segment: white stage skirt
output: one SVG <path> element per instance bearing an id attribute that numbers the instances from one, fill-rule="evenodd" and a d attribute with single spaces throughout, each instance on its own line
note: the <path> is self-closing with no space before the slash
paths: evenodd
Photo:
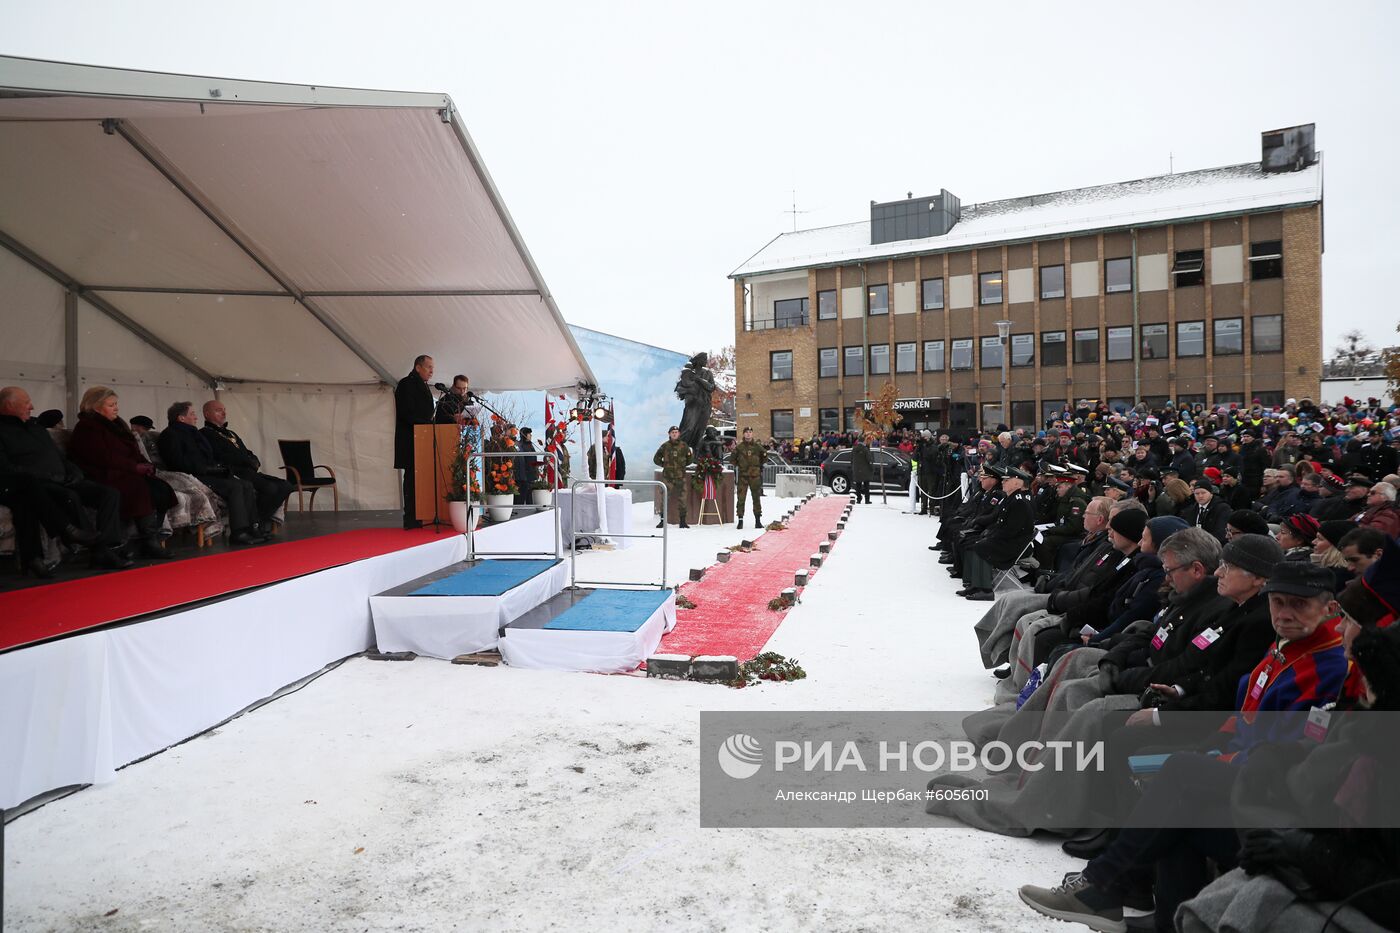
<path id="1" fill-rule="evenodd" d="M 505 662 L 512 667 L 603 673 L 624 673 L 632 671 L 655 652 L 664 633 L 673 629 L 676 623 L 675 595 L 673 591 L 635 632 L 587 631 L 511 628 L 500 641 L 499 649 Z"/>
<path id="2" fill-rule="evenodd" d="M 383 652 L 412 651 L 420 655 L 449 660 L 459 655 L 496 648 L 500 628 L 562 591 L 569 583 L 569 562 L 561 562 L 500 595 L 484 596 L 377 596 L 370 598 L 377 646 Z"/>
<path id="3" fill-rule="evenodd" d="M 116 768 L 203 732 L 254 703 L 340 659 L 364 651 L 374 643 L 369 597 L 466 559 L 466 538 L 453 534 L 433 542 L 300 577 L 161 618 L 65 638 L 0 654 L 0 808 L 11 808 L 35 796 L 62 787 L 113 780 Z M 479 549 L 552 551 L 557 545 L 552 514 L 543 512 L 484 529 L 476 535 Z"/>

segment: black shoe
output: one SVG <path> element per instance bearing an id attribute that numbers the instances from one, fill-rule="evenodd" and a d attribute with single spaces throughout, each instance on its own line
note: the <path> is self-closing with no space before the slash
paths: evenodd
<path id="1" fill-rule="evenodd" d="M 60 538 L 66 544 L 73 546 L 93 547 L 101 537 L 98 531 L 83 529 L 76 525 L 71 524 L 63 529 Z"/>
<path id="2" fill-rule="evenodd" d="M 968 595 L 974 591 L 974 587 L 964 587 L 954 592 L 956 596 L 963 597 Z"/>
<path id="3" fill-rule="evenodd" d="M 660 529 L 664 527 L 666 523 L 664 519 L 659 521 L 655 528 Z"/>
<path id="4" fill-rule="evenodd" d="M 230 544 L 244 546 L 256 544 L 261 542 L 255 536 L 248 531 L 244 530 L 233 533 L 229 539 Z"/>
<path id="5" fill-rule="evenodd" d="M 980 589 L 968 594 L 964 597 L 970 601 L 994 601 L 994 593 L 990 590 Z"/>
<path id="6" fill-rule="evenodd" d="M 174 555 L 165 549 L 154 539 L 142 539 L 137 546 L 137 552 L 139 556 L 146 559 L 163 561 L 173 559 Z"/>
<path id="7" fill-rule="evenodd" d="M 939 564 L 953 564 L 953 557 L 946 555 L 939 558 Z"/>
<path id="8" fill-rule="evenodd" d="M 55 569 L 57 565 L 49 563 L 40 557 L 31 559 L 23 565 L 23 572 L 36 578 L 45 580 L 53 578 Z"/>
<path id="9" fill-rule="evenodd" d="M 409 519 L 403 521 L 403 530 L 415 530 L 423 527 L 423 522 L 415 519 Z"/>
<path id="10" fill-rule="evenodd" d="M 1087 860 L 1092 859 L 1106 849 L 1112 840 L 1113 835 L 1110 829 L 1104 828 L 1087 834 L 1078 834 L 1062 843 L 1062 851 L 1072 857 Z"/>
<path id="11" fill-rule="evenodd" d="M 687 529 L 690 527 L 683 518 L 680 522 L 678 527 L 682 529 Z"/>
<path id="12" fill-rule="evenodd" d="M 992 675 L 999 680 L 1003 680 L 1010 676 L 1011 671 L 1011 667 L 1009 664 L 992 671 Z"/>
<path id="13" fill-rule="evenodd" d="M 134 566 L 132 561 L 114 549 L 107 547 L 97 547 L 92 550 L 90 561 L 91 566 L 95 568 L 119 570 Z"/>
<path id="14" fill-rule="evenodd" d="M 1157 927 L 1154 913 L 1146 913 L 1148 914 L 1129 916 L 1125 915 L 1124 920 L 1125 933 L 1155 933 Z M 1130 901 L 1125 898 L 1123 907 L 1137 909 Z"/>
<path id="15" fill-rule="evenodd" d="M 761 515 L 755 515 L 754 520 L 754 527 L 757 529 L 762 530 L 764 527 Z"/>
<path id="16" fill-rule="evenodd" d="M 737 520 L 736 530 L 742 530 L 744 526 L 744 522 L 742 518 Z"/>

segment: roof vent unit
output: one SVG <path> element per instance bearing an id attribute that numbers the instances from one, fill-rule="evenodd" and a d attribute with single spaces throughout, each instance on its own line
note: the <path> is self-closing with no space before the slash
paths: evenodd
<path id="1" fill-rule="evenodd" d="M 937 196 L 906 199 L 883 203 L 871 202 L 871 245 L 939 236 L 948 233 L 960 218 L 961 205 L 959 199 L 943 188 Z"/>
<path id="2" fill-rule="evenodd" d="M 1297 171 L 1316 162 L 1315 139 L 1315 123 L 1262 132 L 1262 148 L 1261 169 L 1266 173 Z"/>

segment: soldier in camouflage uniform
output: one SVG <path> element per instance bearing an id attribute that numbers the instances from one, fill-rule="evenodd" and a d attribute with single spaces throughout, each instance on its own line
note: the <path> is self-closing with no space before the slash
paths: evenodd
<path id="1" fill-rule="evenodd" d="M 665 484 L 670 500 L 678 503 L 679 528 L 688 528 L 686 501 L 687 491 L 685 487 L 687 480 L 686 468 L 693 460 L 690 446 L 680 439 L 680 429 L 673 425 L 668 432 L 669 439 L 658 448 L 653 459 L 655 465 L 662 468 L 662 480 Z M 667 517 L 664 513 L 657 527 L 661 528 L 665 525 Z"/>
<path id="2" fill-rule="evenodd" d="M 1055 571 L 1058 552 L 1063 544 L 1080 540 L 1084 534 L 1084 514 L 1088 507 L 1090 498 L 1087 490 L 1076 481 L 1075 473 L 1056 474 L 1057 505 L 1054 518 L 1055 526 L 1042 532 L 1042 540 L 1036 547 L 1036 557 L 1043 572 L 1048 573 Z"/>
<path id="3" fill-rule="evenodd" d="M 736 446 L 728 458 L 728 462 L 735 467 L 738 503 L 736 513 L 738 529 L 743 529 L 743 517 L 747 493 L 752 493 L 754 524 L 760 531 L 763 527 L 761 515 L 762 471 L 766 455 L 764 448 L 753 440 L 753 429 L 747 426 L 742 433 L 742 442 Z"/>

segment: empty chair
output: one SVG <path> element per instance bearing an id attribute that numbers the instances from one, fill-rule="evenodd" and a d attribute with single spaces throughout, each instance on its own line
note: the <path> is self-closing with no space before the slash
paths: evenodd
<path id="1" fill-rule="evenodd" d="M 331 487 L 334 500 L 334 510 L 338 512 L 338 491 L 334 469 L 329 466 L 312 463 L 311 444 L 309 440 L 286 440 L 278 439 L 278 444 L 287 481 L 295 485 L 298 497 L 298 511 L 305 510 L 303 493 L 309 491 L 311 495 L 311 507 L 314 511 L 315 496 L 320 488 Z M 318 469 L 324 469 L 329 473 L 329 477 L 318 477 L 313 474 Z"/>

